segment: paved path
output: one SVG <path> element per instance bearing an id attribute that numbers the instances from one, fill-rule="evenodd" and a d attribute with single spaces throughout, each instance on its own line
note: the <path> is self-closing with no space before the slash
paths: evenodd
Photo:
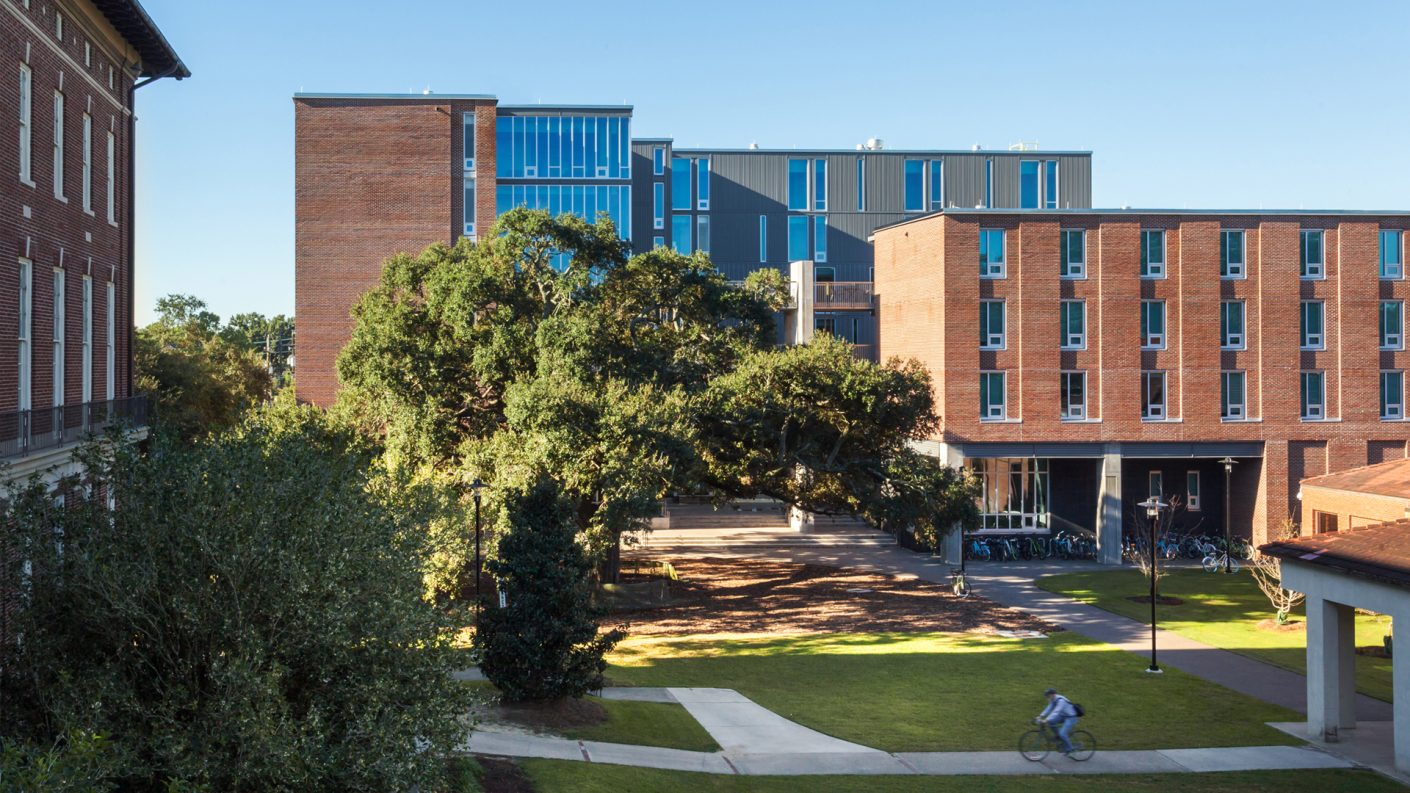
<path id="1" fill-rule="evenodd" d="M 1044 575 L 1066 572 L 1114 569 L 1094 562 L 1068 561 L 1060 562 L 970 562 L 966 571 L 977 594 L 1052 622 L 1077 633 L 1147 657 L 1151 656 L 1149 625 L 1038 588 L 1033 581 Z M 1195 641 L 1168 631 L 1157 631 L 1157 652 L 1160 665 L 1176 668 L 1264 701 L 1305 713 L 1306 676 Z M 830 541 L 830 527 L 820 527 L 807 536 L 817 536 L 817 543 L 754 545 L 741 535 L 733 544 L 705 545 L 707 534 L 700 534 L 699 544 L 682 543 L 673 549 L 678 554 L 754 556 L 844 567 L 853 567 L 884 573 L 914 576 L 923 580 L 949 583 L 951 566 L 932 557 L 895 547 L 850 547 Z M 1385 721 L 1392 720 L 1391 704 L 1362 695 L 1357 695 L 1357 715 L 1360 720 Z M 659 552 L 666 550 L 658 545 L 651 550 Z"/>
<path id="2" fill-rule="evenodd" d="M 542 758 L 685 771 L 747 775 L 810 775 L 833 774 L 890 775 L 1170 773 L 1283 769 L 1348 768 L 1354 764 L 1315 749 L 1284 746 L 1098 752 L 1090 761 L 1078 763 L 1056 754 L 1041 762 L 1027 762 L 1016 752 L 932 752 L 890 753 L 836 739 L 791 722 L 729 689 L 697 688 L 610 688 L 602 691 L 603 698 L 681 703 L 722 748 L 712 753 L 539 736 L 485 726 L 474 731 L 465 748 L 478 754 Z"/>

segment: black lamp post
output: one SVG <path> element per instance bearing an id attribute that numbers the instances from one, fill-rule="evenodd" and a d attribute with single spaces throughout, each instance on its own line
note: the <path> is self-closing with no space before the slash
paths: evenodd
<path id="1" fill-rule="evenodd" d="M 1223 464 L 1225 472 L 1225 488 L 1224 492 L 1225 510 L 1225 541 L 1224 571 L 1227 575 L 1231 571 L 1230 567 L 1231 563 L 1230 558 L 1232 553 L 1231 516 L 1231 478 L 1232 468 L 1237 462 L 1229 455 L 1218 462 Z"/>
<path id="2" fill-rule="evenodd" d="M 1157 661 L 1157 642 L 1156 638 L 1157 626 L 1156 610 L 1158 565 L 1157 543 L 1159 518 L 1162 511 L 1168 508 L 1167 504 L 1161 502 L 1157 496 L 1151 495 L 1147 500 L 1139 504 L 1146 512 L 1150 526 L 1150 597 L 1151 619 L 1151 663 L 1146 672 L 1156 674 L 1162 673 Z"/>
<path id="3" fill-rule="evenodd" d="M 477 620 L 481 609 L 481 580 L 482 576 L 481 547 L 482 536 L 480 511 L 481 503 L 481 490 L 486 486 L 477 476 L 470 485 L 473 494 L 474 514 L 475 548 L 474 553 L 476 612 Z"/>

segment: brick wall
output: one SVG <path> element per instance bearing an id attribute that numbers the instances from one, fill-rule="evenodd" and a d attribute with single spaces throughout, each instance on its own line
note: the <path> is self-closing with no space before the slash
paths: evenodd
<path id="1" fill-rule="evenodd" d="M 487 231 L 494 218 L 494 103 L 426 99 L 405 100 L 296 98 L 296 246 L 297 388 L 299 399 L 327 406 L 337 393 L 336 358 L 353 328 L 350 312 L 361 295 L 378 283 L 383 261 L 399 252 L 418 252 L 434 242 L 448 242 L 460 236 L 463 183 L 462 113 L 477 113 L 477 225 Z"/>
<path id="2" fill-rule="evenodd" d="M 1406 518 L 1410 509 L 1410 495 L 1400 498 L 1306 485 L 1302 489 L 1301 512 L 1301 533 L 1305 535 L 1314 533 L 1316 526 L 1315 516 L 1318 512 L 1337 515 L 1337 530 L 1342 531 Z"/>

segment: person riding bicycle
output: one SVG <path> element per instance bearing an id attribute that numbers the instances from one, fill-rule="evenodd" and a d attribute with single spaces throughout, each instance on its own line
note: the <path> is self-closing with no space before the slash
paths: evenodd
<path id="1" fill-rule="evenodd" d="M 1034 719 L 1034 723 L 1045 724 L 1055 735 L 1064 754 L 1071 754 L 1073 748 L 1069 736 L 1079 720 L 1076 709 L 1069 699 L 1059 693 L 1053 688 L 1047 688 L 1044 693 L 1049 703 L 1039 716 Z"/>

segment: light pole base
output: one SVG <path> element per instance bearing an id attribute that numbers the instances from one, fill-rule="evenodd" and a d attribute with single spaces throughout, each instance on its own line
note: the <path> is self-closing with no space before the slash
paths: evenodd
<path id="1" fill-rule="evenodd" d="M 1153 666 L 1145 669 L 1144 671 L 1149 674 L 1163 674 L 1163 669 Z"/>

